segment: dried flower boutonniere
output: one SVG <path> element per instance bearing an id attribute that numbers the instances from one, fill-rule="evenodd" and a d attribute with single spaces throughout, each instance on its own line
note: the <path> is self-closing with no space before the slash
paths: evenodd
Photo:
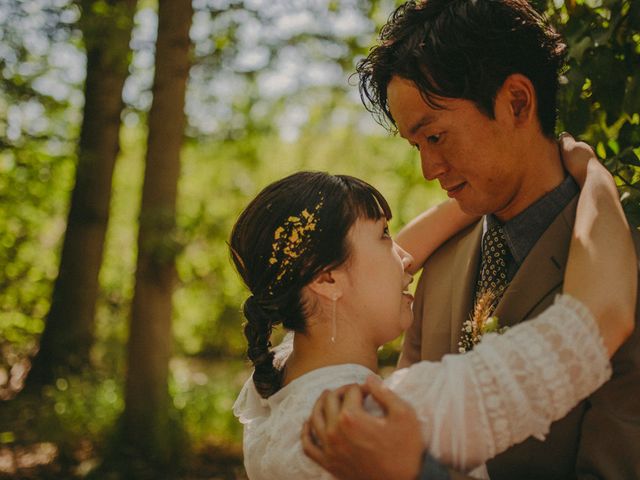
<path id="1" fill-rule="evenodd" d="M 458 344 L 458 349 L 459 353 L 464 353 L 472 350 L 475 345 L 479 343 L 484 334 L 493 332 L 501 334 L 508 329 L 508 326 L 500 327 L 498 317 L 492 314 L 495 309 L 498 297 L 495 292 L 488 290 L 479 295 L 474 306 L 474 309 L 469 319 L 462 324 L 461 338 Z"/>

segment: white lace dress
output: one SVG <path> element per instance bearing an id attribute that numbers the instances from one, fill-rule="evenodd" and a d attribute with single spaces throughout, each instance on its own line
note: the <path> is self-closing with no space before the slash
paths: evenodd
<path id="1" fill-rule="evenodd" d="M 430 453 L 441 462 L 456 469 L 486 478 L 486 470 L 481 468 L 485 461 L 532 435 L 543 439 L 552 422 L 565 416 L 576 404 L 603 384 L 611 375 L 609 359 L 594 319 L 586 307 L 567 295 L 557 296 L 555 304 L 537 318 L 515 326 L 502 335 L 488 334 L 474 350 L 463 355 L 447 355 L 439 362 L 421 362 L 395 372 L 384 382 L 395 392 L 413 405 L 422 424 L 422 435 Z M 261 399 L 250 378 L 245 384 L 233 408 L 235 414 L 244 425 L 243 445 L 246 469 L 250 480 L 327 479 L 333 478 L 303 453 L 300 438 L 302 424 L 309 416 L 315 402 L 324 389 L 333 389 L 348 383 L 362 383 L 372 372 L 363 365 L 347 364 L 316 369 L 296 379 L 267 399 Z M 291 347 L 287 339 L 278 355 L 288 355 Z"/>

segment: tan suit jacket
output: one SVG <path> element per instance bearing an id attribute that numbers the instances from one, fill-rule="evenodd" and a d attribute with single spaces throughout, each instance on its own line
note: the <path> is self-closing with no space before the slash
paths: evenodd
<path id="1" fill-rule="evenodd" d="M 564 418 L 554 423 L 545 441 L 529 439 L 487 462 L 491 480 L 514 479 L 520 480 L 587 479 L 623 480 L 640 479 L 640 331 L 637 306 L 636 327 L 631 337 L 613 357 L 613 377 L 595 393 L 577 406 Z M 479 266 L 482 221 L 457 234 L 427 260 L 416 290 L 413 325 L 406 333 L 399 365 L 406 366 L 421 360 L 439 361 L 445 354 L 457 352 L 462 323 L 467 319 L 472 308 L 475 282 Z M 561 292 L 577 202 L 577 197 L 558 216 L 540 238 L 520 267 L 496 309 L 501 325 L 513 325 L 536 316 L 552 303 L 556 294 Z M 450 472 L 452 479 L 470 478 L 462 474 Z M 640 243 L 636 235 L 636 247 L 640 252 Z"/>

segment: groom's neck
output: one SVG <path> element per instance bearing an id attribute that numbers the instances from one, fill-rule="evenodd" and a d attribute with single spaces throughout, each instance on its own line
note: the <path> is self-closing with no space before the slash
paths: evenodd
<path id="1" fill-rule="evenodd" d="M 556 188 L 565 179 L 565 173 L 558 145 L 555 140 L 543 137 L 535 140 L 523 147 L 520 158 L 525 167 L 518 181 L 519 183 L 514 190 L 515 192 L 508 204 L 503 207 L 500 211 L 492 212 L 500 221 L 505 222 L 516 216 L 538 200 Z"/>

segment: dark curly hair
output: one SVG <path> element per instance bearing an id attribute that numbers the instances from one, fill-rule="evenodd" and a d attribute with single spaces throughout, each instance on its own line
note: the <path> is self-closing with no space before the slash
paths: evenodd
<path id="1" fill-rule="evenodd" d="M 362 180 L 346 175 L 332 175 L 321 172 L 299 172 L 271 184 L 259 193 L 240 215 L 232 230 L 229 244 L 234 265 L 251 292 L 243 307 L 247 322 L 244 330 L 248 343 L 248 356 L 255 368 L 253 380 L 259 394 L 266 399 L 281 387 L 281 373 L 274 364 L 274 354 L 271 350 L 270 336 L 274 326 L 280 324 L 289 330 L 304 333 L 306 326 L 307 308 L 302 299 L 301 290 L 325 269 L 339 266 L 349 258 L 348 232 L 358 218 L 379 220 L 383 216 L 391 220 L 391 208 L 378 190 Z"/>
<path id="2" fill-rule="evenodd" d="M 380 32 L 380 41 L 357 66 L 361 99 L 367 108 L 383 126 L 392 128 L 396 125 L 388 107 L 387 87 L 393 76 L 397 76 L 414 82 L 428 104 L 434 108 L 441 108 L 438 98 L 458 98 L 472 101 L 482 113 L 493 119 L 495 99 L 498 91 L 509 74 L 520 73 L 529 78 L 536 90 L 539 122 L 544 136 L 553 137 L 556 123 L 556 96 L 559 84 L 559 75 L 565 61 L 566 47 L 561 38 L 526 0 L 424 0 L 407 2 L 395 10 Z"/>

